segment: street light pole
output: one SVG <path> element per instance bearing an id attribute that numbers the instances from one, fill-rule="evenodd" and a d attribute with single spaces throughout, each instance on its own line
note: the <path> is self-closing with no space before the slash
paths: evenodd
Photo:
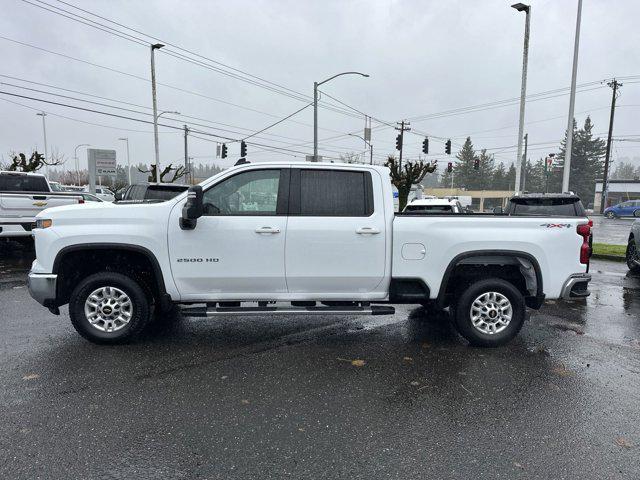
<path id="1" fill-rule="evenodd" d="M 128 184 L 131 185 L 131 169 L 130 160 L 129 145 L 129 141 L 128 137 L 124 137 L 117 139 L 119 140 L 127 142 L 126 143 L 127 163 L 128 167 L 128 177 L 127 175 L 128 180 Z"/>
<path id="2" fill-rule="evenodd" d="M 77 154 L 77 149 L 83 146 L 90 146 L 90 144 L 78 144 L 74 149 L 75 168 L 76 170 L 76 181 L 78 186 L 80 186 L 80 179 L 79 164 L 79 160 Z"/>
<path id="3" fill-rule="evenodd" d="M 369 77 L 369 75 L 360 72 L 350 71 L 348 72 L 343 72 L 332 76 L 320 82 L 314 82 L 314 102 L 313 100 L 314 108 L 314 150 L 313 161 L 316 162 L 318 161 L 318 87 L 323 84 L 328 82 L 333 79 L 340 76 L 347 75 L 359 75 L 365 77 Z"/>
<path id="4" fill-rule="evenodd" d="M 521 88 L 519 123 L 518 142 L 516 166 L 515 191 L 516 193 L 520 192 L 522 156 L 523 142 L 523 134 L 525 111 L 526 85 L 527 81 L 528 53 L 529 47 L 530 25 L 531 6 L 521 3 L 517 3 L 511 6 L 519 12 L 525 12 L 526 15 L 524 39 L 523 60 Z"/>
<path id="5" fill-rule="evenodd" d="M 159 147 L 158 128 L 157 102 L 155 68 L 155 50 L 165 46 L 162 44 L 158 43 L 150 45 L 151 51 L 151 72 L 152 94 L 153 112 L 154 134 L 155 159 L 156 165 L 156 180 L 157 182 L 160 169 Z"/>
<path id="6" fill-rule="evenodd" d="M 365 146 L 367 143 L 369 144 L 370 152 L 370 165 L 374 164 L 373 163 L 373 146 L 371 142 L 369 141 L 368 143 L 367 140 L 365 138 L 359 135 L 355 134 L 349 133 L 350 136 L 353 136 L 361 139 L 365 142 Z"/>
<path id="7" fill-rule="evenodd" d="M 43 132 L 44 140 L 44 151 L 45 167 L 45 171 L 49 176 L 49 169 L 47 164 L 46 163 L 48 155 L 47 139 L 46 132 L 46 125 L 45 118 L 47 114 L 44 111 L 40 113 L 35 114 L 42 117 Z"/>
<path id="8" fill-rule="evenodd" d="M 578 0 L 578 5 L 576 25 L 573 62 L 572 71 L 572 81 L 571 86 L 569 112 L 567 126 L 567 137 L 565 149 L 565 154 L 563 170 L 562 192 L 569 192 L 570 165 L 572 156 L 573 124 L 576 88 L 577 70 L 579 47 L 579 41 L 581 18 L 582 0 Z"/>

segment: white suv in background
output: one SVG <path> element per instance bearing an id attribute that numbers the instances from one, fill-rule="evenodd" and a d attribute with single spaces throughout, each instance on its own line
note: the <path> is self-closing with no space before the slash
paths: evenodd
<path id="1" fill-rule="evenodd" d="M 417 199 L 410 202 L 405 208 L 403 212 L 417 213 L 422 214 L 455 214 L 462 213 L 464 209 L 458 200 L 454 200 L 431 198 L 426 199 Z"/>

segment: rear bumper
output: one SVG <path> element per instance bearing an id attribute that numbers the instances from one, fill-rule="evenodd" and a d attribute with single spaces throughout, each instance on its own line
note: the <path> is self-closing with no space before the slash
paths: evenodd
<path id="1" fill-rule="evenodd" d="M 30 272 L 28 276 L 28 288 L 31 296 L 42 305 L 48 307 L 54 306 L 56 297 L 57 275 L 55 274 L 47 274 Z"/>
<path id="2" fill-rule="evenodd" d="M 28 237 L 32 236 L 32 229 L 34 226 L 35 219 L 31 220 L 17 221 L 4 221 L 0 220 L 0 238 L 7 237 Z"/>
<path id="3" fill-rule="evenodd" d="M 591 279 L 591 275 L 587 273 L 572 274 L 564 283 L 561 293 L 561 298 L 565 300 L 573 300 L 587 297 L 591 294 L 587 286 Z"/>

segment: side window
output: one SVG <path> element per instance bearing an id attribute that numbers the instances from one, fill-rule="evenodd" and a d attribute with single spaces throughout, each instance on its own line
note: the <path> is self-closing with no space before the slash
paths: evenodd
<path id="1" fill-rule="evenodd" d="M 224 180 L 203 193 L 204 215 L 240 215 L 244 216 L 261 215 L 275 215 L 287 212 L 280 212 L 278 206 L 278 199 L 284 197 L 283 193 L 278 194 L 284 187 L 285 180 L 281 181 L 281 169 L 271 169 L 269 170 L 254 170 L 241 173 Z"/>
<path id="2" fill-rule="evenodd" d="M 370 216 L 374 211 L 372 181 L 370 172 L 311 169 L 300 169 L 299 215 L 308 216 L 344 216 L 355 217 Z"/>

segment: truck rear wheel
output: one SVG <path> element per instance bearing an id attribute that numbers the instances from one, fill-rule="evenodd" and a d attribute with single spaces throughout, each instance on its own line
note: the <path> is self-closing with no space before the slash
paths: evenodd
<path id="1" fill-rule="evenodd" d="M 82 280 L 71 294 L 69 305 L 69 312 L 72 323 L 77 332 L 91 342 L 101 344 L 112 344 L 125 343 L 135 338 L 149 321 L 151 313 L 149 299 L 143 288 L 134 280 L 126 275 L 113 272 L 101 272 L 89 276 Z"/>
<path id="2" fill-rule="evenodd" d="M 453 320 L 460 334 L 473 345 L 485 347 L 495 347 L 504 345 L 516 336 L 522 327 L 525 317 L 525 304 L 523 295 L 515 286 L 504 280 L 497 278 L 481 280 L 469 286 L 460 296 L 453 312 Z"/>

